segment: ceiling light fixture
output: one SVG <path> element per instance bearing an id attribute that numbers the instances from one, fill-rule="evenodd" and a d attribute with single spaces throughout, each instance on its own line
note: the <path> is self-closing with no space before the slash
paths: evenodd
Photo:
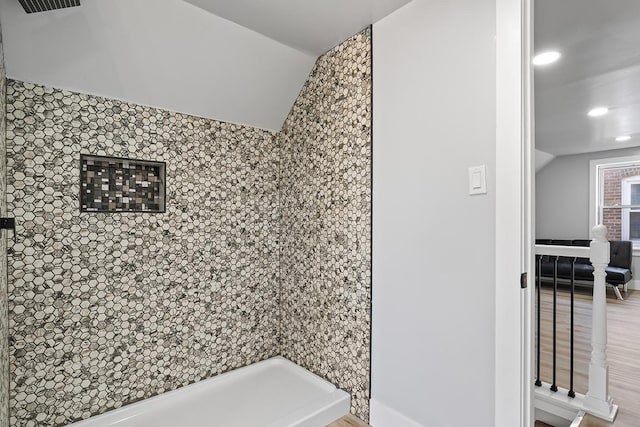
<path id="1" fill-rule="evenodd" d="M 588 113 L 589 116 L 593 117 L 597 117 L 605 115 L 609 112 L 609 109 L 606 107 L 598 107 L 591 109 Z"/>
<path id="2" fill-rule="evenodd" d="M 631 139 L 631 136 L 629 135 L 623 135 L 615 138 L 615 141 L 619 142 L 623 142 L 627 141 Z"/>
<path id="3" fill-rule="evenodd" d="M 542 66 L 551 64 L 557 61 L 561 57 L 561 53 L 556 51 L 546 51 L 548 52 L 543 52 L 535 56 L 534 56 L 532 63 L 537 66 Z"/>

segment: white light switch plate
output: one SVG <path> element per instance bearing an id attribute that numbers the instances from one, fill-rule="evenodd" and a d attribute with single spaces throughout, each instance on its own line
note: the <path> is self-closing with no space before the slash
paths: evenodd
<path id="1" fill-rule="evenodd" d="M 486 169 L 485 165 L 469 167 L 469 195 L 482 194 L 487 194 L 486 183 Z"/>

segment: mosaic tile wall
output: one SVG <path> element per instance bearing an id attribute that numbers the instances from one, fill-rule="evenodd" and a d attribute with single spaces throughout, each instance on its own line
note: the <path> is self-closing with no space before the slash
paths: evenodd
<path id="1" fill-rule="evenodd" d="M 0 426 L 8 426 L 8 396 L 9 392 L 8 349 L 8 320 L 7 297 L 7 283 L 6 240 L 7 232 L 4 230 L 0 236 Z M 6 216 L 6 202 L 5 195 L 6 183 L 5 179 L 6 175 L 6 142 L 5 137 L 6 119 L 5 121 L 6 109 L 6 81 L 1 28 L 0 31 L 0 216 Z"/>
<path id="2" fill-rule="evenodd" d="M 370 342 L 371 174 L 371 100 L 370 34 L 368 29 L 320 57 L 284 125 L 281 135 L 281 217 L 283 233 L 281 237 L 281 299 L 282 321 L 281 338 L 283 355 L 352 393 L 352 412 L 363 419 L 368 420 Z"/>
<path id="3" fill-rule="evenodd" d="M 165 165 L 161 162 L 150 162 L 120 158 L 80 155 L 80 207 L 83 212 L 165 212 Z"/>
<path id="4" fill-rule="evenodd" d="M 8 207 L 18 220 L 18 242 L 9 244 L 9 298 L 11 393 L 11 426 L 57 426 L 278 354 L 278 184 L 279 150 L 272 132 L 9 80 L 7 89 Z M 166 161 L 167 189 L 167 213 L 79 213 L 79 153 Z"/>

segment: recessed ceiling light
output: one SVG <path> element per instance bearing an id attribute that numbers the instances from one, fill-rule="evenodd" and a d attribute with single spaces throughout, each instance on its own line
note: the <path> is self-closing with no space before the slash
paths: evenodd
<path id="1" fill-rule="evenodd" d="M 623 142 L 627 141 L 631 139 L 631 136 L 627 135 L 623 135 L 615 138 L 616 141 L 619 142 Z"/>
<path id="2" fill-rule="evenodd" d="M 602 116 L 608 113 L 609 109 L 606 107 L 597 107 L 592 109 L 588 112 L 588 114 L 589 116 L 594 117 Z"/>
<path id="3" fill-rule="evenodd" d="M 548 52 L 543 52 L 535 56 L 532 61 L 534 65 L 540 66 L 547 65 L 551 64 L 555 62 L 561 57 L 561 53 L 556 51 L 546 51 Z"/>

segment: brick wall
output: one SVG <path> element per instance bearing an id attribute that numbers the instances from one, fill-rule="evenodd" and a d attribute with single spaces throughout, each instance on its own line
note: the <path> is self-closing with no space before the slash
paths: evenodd
<path id="1" fill-rule="evenodd" d="M 603 182 L 604 188 L 604 206 L 610 206 L 622 203 L 622 181 L 626 178 L 640 175 L 640 167 L 629 167 L 624 168 L 605 170 Z M 621 229 L 622 213 L 620 209 L 605 209 L 603 215 L 603 224 L 608 228 L 608 240 L 620 240 L 622 235 Z"/>

